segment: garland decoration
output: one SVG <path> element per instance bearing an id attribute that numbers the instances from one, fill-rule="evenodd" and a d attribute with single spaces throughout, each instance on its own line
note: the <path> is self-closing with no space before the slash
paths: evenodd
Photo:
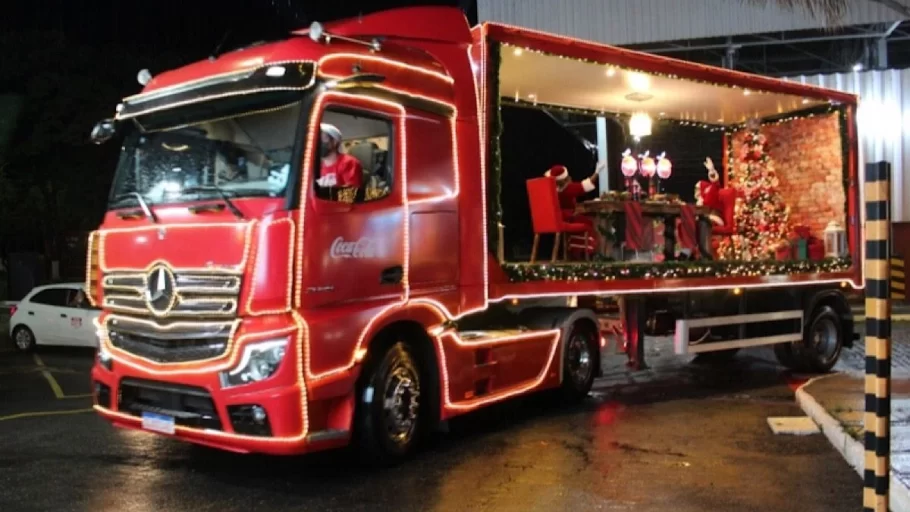
<path id="1" fill-rule="evenodd" d="M 492 120 L 489 141 L 490 158 L 489 175 L 487 179 L 487 226 L 488 250 L 494 254 L 498 252 L 499 227 L 502 219 L 501 190 L 502 160 L 501 137 L 503 130 L 501 107 L 501 99 L 498 93 L 490 94 Z M 489 81 L 488 90 L 493 91 L 499 91 L 500 85 L 501 51 L 501 44 L 490 41 Z"/>
<path id="2" fill-rule="evenodd" d="M 852 265 L 852 260 L 848 257 L 819 260 L 787 260 L 741 261 L 725 260 L 713 261 L 646 263 L 608 262 L 580 262 L 549 264 L 509 263 L 501 265 L 510 282 L 569 281 L 609 281 L 629 279 L 719 278 L 730 277 L 759 277 L 795 274 L 836 273 L 849 270 Z"/>

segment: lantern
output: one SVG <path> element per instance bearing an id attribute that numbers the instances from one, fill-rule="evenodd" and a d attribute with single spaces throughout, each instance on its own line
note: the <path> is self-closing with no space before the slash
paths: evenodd
<path id="1" fill-rule="evenodd" d="M 663 179 L 667 179 L 671 176 L 672 172 L 672 165 L 670 160 L 665 157 L 665 151 L 658 156 L 657 171 L 659 178 Z"/>
<path id="2" fill-rule="evenodd" d="M 630 178 L 635 175 L 638 167 L 638 164 L 635 158 L 631 156 L 631 152 L 628 148 L 623 154 L 623 158 L 621 164 L 621 172 L 626 178 Z"/>
<path id="3" fill-rule="evenodd" d="M 647 151 L 642 155 L 640 155 L 641 161 L 641 175 L 646 178 L 651 178 L 655 173 L 656 169 L 656 165 L 654 159 L 649 156 L 649 151 Z"/>
<path id="4" fill-rule="evenodd" d="M 824 231 L 824 237 L 825 255 L 829 258 L 835 258 L 844 256 L 847 252 L 846 241 L 846 236 L 844 228 L 836 221 L 830 221 Z"/>

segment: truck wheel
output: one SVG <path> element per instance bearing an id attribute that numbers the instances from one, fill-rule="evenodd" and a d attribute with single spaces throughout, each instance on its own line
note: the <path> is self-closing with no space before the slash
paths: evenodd
<path id="1" fill-rule="evenodd" d="M 575 402 L 583 400 L 591 390 L 599 359 L 599 344 L 597 334 L 593 328 L 581 322 L 576 322 L 572 327 L 566 342 L 564 350 L 562 393 L 564 401 Z"/>
<path id="2" fill-rule="evenodd" d="M 397 462 L 411 454 L 423 434 L 422 416 L 425 409 L 421 400 L 421 388 L 420 373 L 417 361 L 406 344 L 398 341 L 364 369 L 365 379 L 358 398 L 356 425 L 360 447 L 367 463 L 382 465 L 387 465 Z"/>
<path id="3" fill-rule="evenodd" d="M 823 373 L 829 372 L 838 361 L 843 345 L 843 335 L 839 316 L 832 307 L 825 305 L 815 310 L 805 329 L 802 342 L 794 355 L 800 359 L 801 366 L 812 372 Z"/>

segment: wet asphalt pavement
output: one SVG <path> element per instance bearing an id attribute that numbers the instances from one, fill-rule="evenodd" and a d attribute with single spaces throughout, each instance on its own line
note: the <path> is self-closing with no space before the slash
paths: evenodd
<path id="1" fill-rule="evenodd" d="M 623 370 L 621 357 L 606 360 L 607 375 L 596 383 L 595 393 L 580 407 L 557 407 L 540 396 L 512 402 L 456 421 L 416 458 L 398 467 L 379 471 L 360 468 L 343 452 L 284 459 L 226 454 L 138 432 L 115 429 L 91 413 L 87 374 L 92 352 L 42 349 L 38 357 L 0 352 L 0 511 L 284 511 L 513 511 L 657 510 L 662 511 L 852 511 L 861 509 L 862 482 L 821 434 L 806 437 L 774 436 L 766 425 L 768 416 L 802 416 L 792 394 L 796 379 L 774 364 L 768 349 L 744 352 L 726 369 L 697 366 L 669 354 L 668 343 L 648 350 L 653 369 L 632 374 Z M 49 372 L 59 387 L 55 389 L 43 372 Z M 54 411 L 59 415 L 29 416 Z"/>

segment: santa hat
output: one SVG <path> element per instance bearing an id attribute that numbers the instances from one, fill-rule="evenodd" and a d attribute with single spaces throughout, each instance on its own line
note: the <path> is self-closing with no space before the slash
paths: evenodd
<path id="1" fill-rule="evenodd" d="M 566 167 L 561 165 L 553 165 L 547 172 L 546 170 L 545 176 L 553 178 L 558 181 L 563 181 L 569 177 L 568 171 Z"/>
<path id="2" fill-rule="evenodd" d="M 321 131 L 326 134 L 337 142 L 341 141 L 343 137 L 341 132 L 336 126 L 326 123 L 321 123 Z"/>

